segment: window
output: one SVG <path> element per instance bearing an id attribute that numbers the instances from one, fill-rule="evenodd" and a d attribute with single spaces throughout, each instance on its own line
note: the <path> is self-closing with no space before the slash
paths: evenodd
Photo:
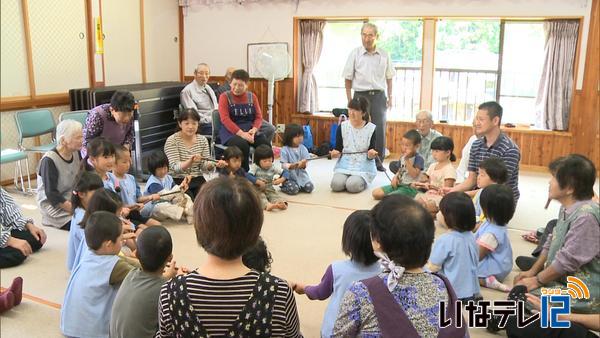
<path id="1" fill-rule="evenodd" d="M 544 35 L 542 22 L 528 22 L 488 20 L 441 20 L 437 22 L 434 85 L 432 112 L 435 118 L 449 122 L 466 123 L 470 122 L 479 104 L 486 101 L 497 100 L 504 108 L 503 123 L 534 125 L 535 119 L 534 106 L 544 58 Z"/>
<path id="2" fill-rule="evenodd" d="M 422 50 L 422 22 L 418 20 L 377 20 L 372 22 L 378 26 L 380 38 L 377 43 L 378 48 L 382 48 L 390 54 L 395 71 L 393 86 L 394 109 L 387 117 L 391 119 L 404 117 L 411 118 L 415 112 L 419 110 L 420 102 Z M 342 73 L 349 53 L 355 48 L 361 45 L 360 31 L 363 21 L 329 21 L 325 26 L 323 34 L 323 49 L 318 63 L 314 71 L 318 87 L 320 111 L 330 111 L 334 108 L 345 108 L 347 103 Z"/>

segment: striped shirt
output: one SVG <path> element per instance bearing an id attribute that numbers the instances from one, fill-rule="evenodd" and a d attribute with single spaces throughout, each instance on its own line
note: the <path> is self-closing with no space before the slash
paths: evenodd
<path id="1" fill-rule="evenodd" d="M 218 280 L 202 277 L 195 271 L 186 276 L 188 296 L 196 314 L 202 325 L 210 336 L 224 336 L 235 321 L 250 297 L 259 276 L 258 272 L 252 271 L 241 277 L 228 280 Z M 295 300 L 292 291 L 286 282 L 279 278 L 272 315 L 272 324 L 271 331 L 273 337 L 302 337 L 299 327 L 299 322 Z M 169 307 L 170 296 L 167 283 L 162 286 L 159 301 L 159 328 L 156 337 L 176 337 L 173 316 Z"/>
<path id="2" fill-rule="evenodd" d="M 13 230 L 25 231 L 27 222 L 33 224 L 33 220 L 29 218 L 25 218 L 16 204 L 13 198 L 2 188 L 0 188 L 0 222 L 1 226 L 0 243 L 0 248 L 5 248 Z"/>
<path id="3" fill-rule="evenodd" d="M 474 141 L 471 148 L 469 158 L 468 171 L 478 174 L 479 166 L 482 161 L 490 157 L 497 157 L 503 160 L 507 168 L 508 174 L 508 178 L 507 185 L 509 185 L 513 191 L 513 196 L 516 204 L 519 198 L 520 194 L 518 187 L 518 182 L 520 155 L 520 151 L 517 145 L 504 133 L 500 133 L 497 140 L 488 149 L 485 137 L 483 137 Z"/>
<path id="4" fill-rule="evenodd" d="M 196 141 L 189 149 L 183 142 L 180 132 L 177 132 L 167 138 L 164 147 L 164 151 L 169 161 L 169 172 L 173 177 L 180 178 L 190 175 L 194 177 L 201 176 L 203 175 L 203 171 L 207 171 L 207 167 L 210 162 L 203 160 L 194 164 L 186 170 L 182 170 L 181 164 L 193 156 L 199 154 L 203 158 L 210 158 L 210 151 L 208 141 L 204 136 L 197 134 L 196 137 Z"/>

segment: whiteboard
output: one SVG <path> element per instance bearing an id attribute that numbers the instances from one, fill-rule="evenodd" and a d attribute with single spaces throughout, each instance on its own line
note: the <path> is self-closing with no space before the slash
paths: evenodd
<path id="1" fill-rule="evenodd" d="M 263 51 L 269 53 L 269 52 L 276 51 L 288 53 L 288 42 L 273 42 L 271 43 L 251 43 L 247 45 L 247 66 L 248 72 L 251 78 L 259 78 L 263 76 L 258 71 L 255 66 L 256 61 Z"/>

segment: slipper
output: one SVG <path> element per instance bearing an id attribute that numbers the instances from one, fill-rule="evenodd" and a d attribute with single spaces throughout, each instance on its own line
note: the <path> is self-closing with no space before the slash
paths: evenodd
<path id="1" fill-rule="evenodd" d="M 526 233 L 521 236 L 523 240 L 536 244 L 538 244 L 539 241 L 537 236 L 536 231 L 531 231 Z"/>
<path id="2" fill-rule="evenodd" d="M 20 304 L 22 300 L 22 296 L 23 280 L 21 277 L 16 277 L 9 288 L 9 290 L 13 293 L 14 297 L 14 305 L 16 306 Z"/>

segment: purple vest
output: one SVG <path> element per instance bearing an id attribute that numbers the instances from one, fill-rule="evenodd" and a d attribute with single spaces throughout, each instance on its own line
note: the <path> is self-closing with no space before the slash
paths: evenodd
<path id="1" fill-rule="evenodd" d="M 133 121 L 130 121 L 127 125 L 123 125 L 116 122 L 110 115 L 110 109 L 109 111 L 110 104 L 104 104 L 100 106 L 93 109 L 98 111 L 99 115 L 103 122 L 103 128 L 102 132 L 100 136 L 105 138 L 112 143 L 116 145 L 123 145 L 125 141 L 126 136 L 133 127 Z"/>

